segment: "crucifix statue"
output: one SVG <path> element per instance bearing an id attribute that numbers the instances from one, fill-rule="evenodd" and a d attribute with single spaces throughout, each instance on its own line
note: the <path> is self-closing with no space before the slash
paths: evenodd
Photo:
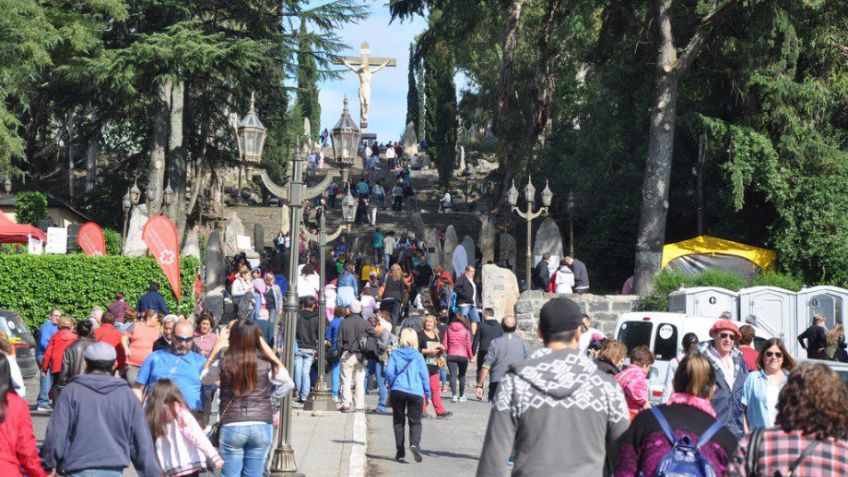
<path id="1" fill-rule="evenodd" d="M 370 56 L 370 48 L 367 42 L 364 42 L 361 47 L 361 57 L 343 57 L 335 64 L 342 64 L 358 75 L 360 84 L 359 89 L 360 113 L 360 130 L 364 132 L 366 130 L 368 122 L 368 113 L 370 105 L 371 75 L 386 67 L 396 67 L 396 58 L 382 58 Z M 371 66 L 377 67 L 372 70 Z"/>

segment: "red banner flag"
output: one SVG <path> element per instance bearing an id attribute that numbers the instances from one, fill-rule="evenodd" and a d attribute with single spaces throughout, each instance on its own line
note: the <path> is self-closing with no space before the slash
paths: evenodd
<path id="1" fill-rule="evenodd" d="M 149 220 L 144 227 L 142 234 L 142 238 L 152 255 L 156 259 L 170 284 L 178 301 L 181 300 L 179 244 L 176 228 L 172 222 L 165 216 L 155 216 Z"/>
<path id="2" fill-rule="evenodd" d="M 102 256 L 106 255 L 106 246 L 105 237 L 100 226 L 93 222 L 87 222 L 81 226 L 78 233 L 77 242 L 86 255 L 97 256 Z"/>

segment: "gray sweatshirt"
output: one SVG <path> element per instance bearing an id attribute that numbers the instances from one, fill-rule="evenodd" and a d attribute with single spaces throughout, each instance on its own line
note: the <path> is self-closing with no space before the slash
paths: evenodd
<path id="1" fill-rule="evenodd" d="M 566 475 L 594 477 L 605 475 L 606 455 L 612 451 L 615 441 L 629 427 L 629 415 L 623 393 L 612 377 L 599 372 L 595 364 L 575 349 L 554 351 L 545 347 L 532 354 L 529 360 L 514 364 L 500 382 L 490 415 L 486 436 L 477 472 L 477 477 L 512 476 L 516 477 Z M 514 451 L 513 468 L 508 467 L 507 462 Z"/>
<path id="2" fill-rule="evenodd" d="M 500 382 L 506 374 L 510 366 L 513 364 L 527 359 L 530 354 L 530 350 L 526 343 L 518 336 L 514 333 L 507 333 L 491 341 L 490 345 L 484 360 L 483 367 L 490 368 L 490 382 Z"/>

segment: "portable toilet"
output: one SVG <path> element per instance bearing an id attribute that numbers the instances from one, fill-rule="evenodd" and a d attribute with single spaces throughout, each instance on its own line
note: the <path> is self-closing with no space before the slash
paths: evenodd
<path id="1" fill-rule="evenodd" d="M 788 346 L 796 342 L 795 338 L 800 332 L 795 318 L 796 314 L 796 293 L 782 288 L 769 286 L 757 286 L 739 290 L 739 317 L 741 321 L 749 323 L 763 329 L 772 337 L 781 338 Z"/>
<path id="2" fill-rule="evenodd" d="M 848 290 L 831 286 L 818 286 L 803 289 L 797 293 L 797 314 L 796 323 L 799 334 L 812 324 L 812 316 L 820 313 L 825 316 L 825 327 L 830 330 L 837 321 L 844 322 L 848 309 Z"/>
<path id="3" fill-rule="evenodd" d="M 738 320 L 738 293 L 719 287 L 696 287 L 688 288 L 682 287 L 676 291 L 669 294 L 669 312 L 683 313 L 696 316 L 716 318 L 729 311 L 733 320 Z"/>

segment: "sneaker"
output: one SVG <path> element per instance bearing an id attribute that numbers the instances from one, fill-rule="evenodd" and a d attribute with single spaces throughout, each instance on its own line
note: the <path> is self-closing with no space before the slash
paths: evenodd
<path id="1" fill-rule="evenodd" d="M 351 407 L 343 406 L 340 409 L 339 407 L 339 412 L 344 413 L 349 413 L 354 412 L 352 408 Z"/>
<path id="2" fill-rule="evenodd" d="M 466 402 L 467 400 L 467 399 L 464 395 L 459 397 L 459 402 Z"/>
<path id="3" fill-rule="evenodd" d="M 418 448 L 419 447 L 415 445 L 411 445 L 410 447 L 410 451 L 412 452 L 414 459 L 419 464 L 422 460 L 422 456 Z"/>
<path id="4" fill-rule="evenodd" d="M 445 411 L 445 412 L 441 414 L 437 414 L 436 418 L 446 418 L 452 415 L 453 413 L 450 411 Z"/>
<path id="5" fill-rule="evenodd" d="M 49 407 L 44 407 L 38 406 L 36 409 L 36 411 L 41 412 L 49 412 L 53 409 Z"/>
<path id="6" fill-rule="evenodd" d="M 454 395 L 453 395 L 451 399 L 452 402 L 454 403 L 458 402 L 459 398 L 458 396 Z"/>

